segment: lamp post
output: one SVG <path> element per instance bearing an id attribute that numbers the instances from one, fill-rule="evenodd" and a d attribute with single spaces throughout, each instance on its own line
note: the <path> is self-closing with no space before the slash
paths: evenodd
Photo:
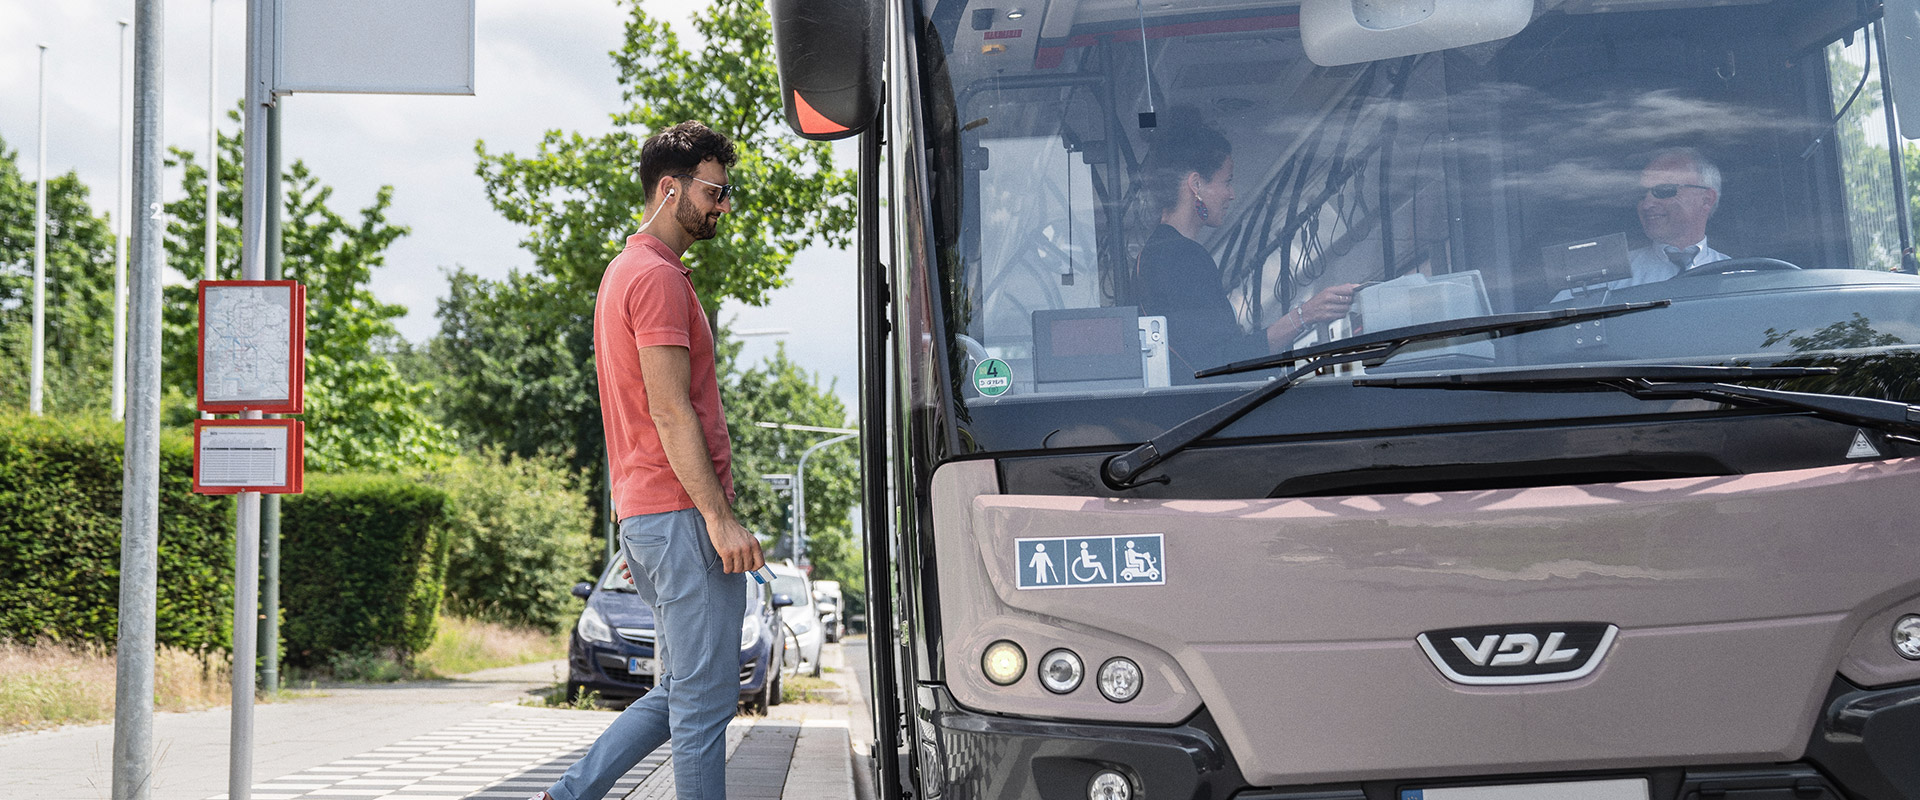
<path id="1" fill-rule="evenodd" d="M 46 93 L 45 88 L 47 43 L 39 46 L 38 131 L 38 170 L 35 213 L 30 382 L 29 411 L 37 417 L 43 413 L 44 375 L 47 196 L 46 153 Z"/>
<path id="2" fill-rule="evenodd" d="M 759 427 L 789 431 L 798 431 L 843 434 L 814 444 L 805 449 L 800 456 L 794 477 L 795 559 L 800 566 L 804 567 L 811 563 L 807 553 L 807 540 L 805 518 L 805 498 L 804 483 L 805 467 L 809 457 L 826 446 L 858 438 L 860 432 L 856 429 L 766 422 L 755 422 Z"/>

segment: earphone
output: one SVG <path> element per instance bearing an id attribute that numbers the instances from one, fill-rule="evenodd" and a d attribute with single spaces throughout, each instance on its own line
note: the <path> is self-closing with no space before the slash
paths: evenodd
<path id="1" fill-rule="evenodd" d="M 675 194 L 675 190 L 670 189 L 667 194 L 667 197 L 671 197 Z"/>

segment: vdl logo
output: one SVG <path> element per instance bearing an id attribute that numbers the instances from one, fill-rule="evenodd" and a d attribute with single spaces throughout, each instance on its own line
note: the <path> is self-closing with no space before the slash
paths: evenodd
<path id="1" fill-rule="evenodd" d="M 1608 623 L 1560 623 L 1556 624 L 1471 627 L 1425 632 L 1416 639 L 1436 667 L 1452 682 L 1471 685 L 1518 685 L 1578 680 L 1595 671 L 1610 648 L 1619 629 Z"/>

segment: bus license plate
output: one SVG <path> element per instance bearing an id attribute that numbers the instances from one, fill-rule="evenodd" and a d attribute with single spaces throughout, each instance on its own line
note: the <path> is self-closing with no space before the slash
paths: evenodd
<path id="1" fill-rule="evenodd" d="M 1401 789 L 1398 800 L 1532 800 L 1549 796 L 1555 800 L 1649 800 L 1648 781 L 1644 778 L 1478 786 Z"/>
<path id="2" fill-rule="evenodd" d="M 628 660 L 628 670 L 630 674 L 637 675 L 652 675 L 655 671 L 654 660 L 650 658 L 640 657 L 630 657 Z"/>

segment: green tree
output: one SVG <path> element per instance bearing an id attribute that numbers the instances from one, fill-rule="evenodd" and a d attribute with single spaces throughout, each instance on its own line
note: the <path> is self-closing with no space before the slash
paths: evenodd
<path id="1" fill-rule="evenodd" d="M 306 384 L 307 468 L 317 471 L 368 470 L 386 471 L 424 465 L 453 454 L 453 435 L 425 413 L 430 386 L 405 380 L 381 353 L 393 349 L 399 336 L 392 321 L 406 313 L 405 307 L 379 301 L 368 286 L 374 269 L 384 265 L 386 249 L 408 230 L 387 220 L 393 189 L 385 185 L 352 222 L 328 206 L 334 192 L 298 160 L 284 171 L 282 218 L 283 278 L 301 282 L 307 289 L 307 363 Z M 167 205 L 169 265 L 189 282 L 204 275 L 206 168 L 192 152 L 174 148 L 168 165 L 180 167 L 186 197 Z M 166 287 L 163 382 L 190 397 L 196 392 L 196 293 L 190 284 Z M 216 276 L 220 279 L 239 278 L 242 133 L 219 136 L 221 190 L 217 202 Z"/>
<path id="2" fill-rule="evenodd" d="M 669 24 L 649 17 L 637 0 L 624 0 L 630 9 L 624 46 L 612 54 L 627 108 L 612 115 L 615 131 L 595 137 L 549 131 L 533 157 L 489 153 L 483 141 L 476 144 L 479 172 L 493 206 L 508 219 L 531 228 L 523 243 L 541 270 L 570 288 L 592 292 L 608 262 L 620 251 L 624 236 L 642 223 L 644 188 L 638 178 L 641 145 L 649 134 L 684 120 L 699 120 L 732 138 L 741 159 L 728 178 L 741 189 L 717 239 L 686 254 L 693 281 L 711 315 L 727 297 L 758 305 L 770 290 L 783 285 L 787 267 L 798 250 L 816 241 L 844 247 L 855 222 L 853 173 L 834 169 L 828 145 L 799 139 L 785 129 L 771 51 L 770 22 L 758 0 L 717 0 L 691 21 L 704 43 L 697 52 L 686 50 Z"/>
<path id="3" fill-rule="evenodd" d="M 604 454 L 591 335 L 594 295 L 605 267 L 642 222 L 644 189 L 637 179 L 641 145 L 652 132 L 692 118 L 731 136 L 741 159 L 728 176 L 741 189 L 717 239 L 695 246 L 685 258 L 711 319 L 725 299 L 762 304 L 768 291 L 781 285 L 794 254 L 815 241 L 844 247 L 855 224 L 853 175 L 834 168 L 828 145 L 800 140 L 785 129 L 771 54 L 770 24 L 763 6 L 752 0 L 717 0 L 692 21 L 703 44 L 689 51 L 669 25 L 647 16 L 638 0 L 626 0 L 630 12 L 624 45 L 612 54 L 626 107 L 612 114 L 613 132 L 598 136 L 549 131 L 534 154 L 494 153 L 477 141 L 478 168 L 492 206 L 505 218 L 529 228 L 522 243 L 533 257 L 533 269 L 496 283 L 455 271 L 453 293 L 439 306 L 443 329 L 433 348 L 447 366 L 445 416 L 472 444 L 492 444 L 513 455 L 561 455 L 579 471 L 599 514 L 603 514 Z"/>
<path id="4" fill-rule="evenodd" d="M 109 221 L 91 210 L 87 188 L 72 171 L 47 181 L 47 215 L 43 410 L 50 414 L 106 410 L 110 405 L 115 242 Z M 0 407 L 24 409 L 29 406 L 36 185 L 21 174 L 15 152 L 0 138 Z"/>
<path id="5" fill-rule="evenodd" d="M 767 538 L 788 532 L 787 501 L 759 477 L 766 474 L 793 473 L 805 448 L 831 438 L 832 434 L 762 428 L 755 423 L 762 421 L 832 427 L 846 426 L 849 415 L 830 384 L 822 387 L 816 374 L 803 370 L 787 356 L 784 347 L 752 369 L 736 370 L 739 344 L 730 340 L 722 355 L 731 377 L 721 388 L 733 445 L 736 510 L 744 525 Z M 805 491 L 809 557 L 815 579 L 839 580 L 845 588 L 856 591 L 865 581 L 848 514 L 859 498 L 858 445 L 854 440 L 818 449 L 808 460 Z"/>

